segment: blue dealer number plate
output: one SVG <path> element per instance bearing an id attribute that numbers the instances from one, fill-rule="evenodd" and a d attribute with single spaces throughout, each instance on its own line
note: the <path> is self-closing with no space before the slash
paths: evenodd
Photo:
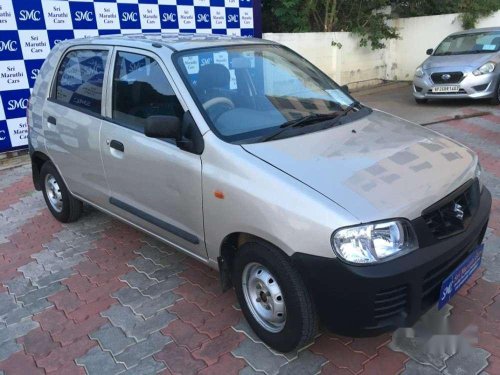
<path id="1" fill-rule="evenodd" d="M 478 268 L 480 266 L 482 254 L 484 246 L 485 245 L 481 244 L 450 274 L 442 283 L 440 293 L 438 305 L 438 309 L 441 309 L 457 292 L 466 282 Z"/>

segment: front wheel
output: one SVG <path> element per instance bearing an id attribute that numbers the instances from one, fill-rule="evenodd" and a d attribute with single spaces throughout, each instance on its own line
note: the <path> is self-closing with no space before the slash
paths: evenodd
<path id="1" fill-rule="evenodd" d="M 492 97 L 490 101 L 492 105 L 499 105 L 500 103 L 500 79 L 499 79 L 494 96 Z"/>
<path id="2" fill-rule="evenodd" d="M 49 160 L 43 164 L 40 173 L 40 177 L 43 184 L 42 187 L 43 195 L 46 203 L 53 216 L 58 220 L 64 223 L 76 221 L 80 217 L 83 206 L 82 202 L 72 196 L 54 165 Z"/>
<path id="3" fill-rule="evenodd" d="M 317 316 L 313 302 L 300 276 L 283 253 L 270 244 L 257 242 L 247 242 L 240 247 L 234 263 L 233 278 L 238 300 L 247 321 L 257 335 L 272 348 L 282 352 L 289 352 L 310 342 L 316 333 L 317 329 Z"/>

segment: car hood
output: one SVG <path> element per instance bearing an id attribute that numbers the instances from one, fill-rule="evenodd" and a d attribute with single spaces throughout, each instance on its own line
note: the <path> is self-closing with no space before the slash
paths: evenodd
<path id="1" fill-rule="evenodd" d="M 356 121 L 325 130 L 294 137 L 260 143 L 241 145 L 246 151 L 274 166 L 332 200 L 347 210 L 363 223 L 386 218 L 404 217 L 411 220 L 421 215 L 422 210 L 428 207 L 454 190 L 473 177 L 476 159 L 472 151 L 444 136 L 407 121 L 379 111 L 374 111 L 369 115 Z"/>
<path id="2" fill-rule="evenodd" d="M 459 55 L 437 56 L 431 56 L 426 59 L 422 65 L 422 68 L 425 70 L 431 69 L 452 68 L 462 70 L 465 68 L 469 68 L 472 70 L 476 69 L 493 58 L 495 54 L 493 53 L 486 53 L 484 54 L 469 54 Z"/>

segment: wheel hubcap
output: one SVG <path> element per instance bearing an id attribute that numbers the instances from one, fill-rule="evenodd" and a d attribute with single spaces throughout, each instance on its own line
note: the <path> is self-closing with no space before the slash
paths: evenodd
<path id="1" fill-rule="evenodd" d="M 245 268 L 242 275 L 242 286 L 245 299 L 252 315 L 263 328 L 270 332 L 276 333 L 282 330 L 286 321 L 286 307 L 282 291 L 275 278 L 267 268 L 258 263 L 249 263 Z"/>
<path id="2" fill-rule="evenodd" d="M 62 200 L 62 196 L 60 188 L 58 183 L 54 176 L 48 173 L 45 178 L 45 189 L 49 202 L 53 209 L 57 212 L 61 212 L 63 203 Z"/>

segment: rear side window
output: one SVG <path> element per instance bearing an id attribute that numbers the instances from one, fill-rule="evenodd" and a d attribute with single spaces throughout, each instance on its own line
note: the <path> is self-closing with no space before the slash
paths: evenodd
<path id="1" fill-rule="evenodd" d="M 108 52 L 101 50 L 76 50 L 68 53 L 64 58 L 57 74 L 57 82 L 56 86 L 55 99 L 60 102 L 74 106 L 100 115 L 101 111 L 103 82 Z"/>
<path id="2" fill-rule="evenodd" d="M 182 107 L 158 62 L 148 56 L 126 52 L 118 52 L 115 65 L 113 85 L 112 115 L 114 120 L 135 130 L 142 132 L 148 117 L 158 115 L 165 115 L 181 117 L 183 113 Z"/>

